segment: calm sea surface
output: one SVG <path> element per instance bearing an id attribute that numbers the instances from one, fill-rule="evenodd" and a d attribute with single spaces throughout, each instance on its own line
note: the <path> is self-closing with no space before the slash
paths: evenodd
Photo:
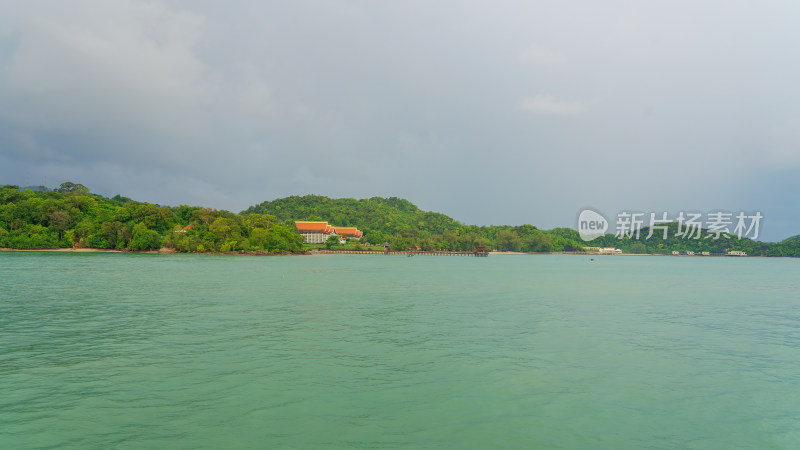
<path id="1" fill-rule="evenodd" d="M 0 253 L 0 448 L 425 448 L 800 448 L 800 260 L 752 258 L 616 257 L 493 255 L 488 258 L 327 255 L 283 257 L 5 252 Z"/>

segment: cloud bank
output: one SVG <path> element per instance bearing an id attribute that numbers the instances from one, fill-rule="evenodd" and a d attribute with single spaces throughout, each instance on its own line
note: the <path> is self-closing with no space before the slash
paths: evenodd
<path id="1" fill-rule="evenodd" d="M 119 1 L 68 1 L 4 2 L 0 19 L 0 176 L 5 184 L 80 182 L 105 195 L 119 194 L 162 204 L 200 204 L 237 211 L 264 200 L 294 194 L 365 197 L 397 195 L 469 223 L 532 223 L 543 227 L 574 226 L 575 214 L 588 205 L 614 216 L 617 211 L 762 210 L 765 239 L 779 239 L 800 232 L 800 214 L 792 210 L 800 163 L 800 91 L 797 86 L 799 37 L 792 20 L 800 7 L 782 2 L 549 2 L 376 2 L 358 1 L 293 2 Z"/>

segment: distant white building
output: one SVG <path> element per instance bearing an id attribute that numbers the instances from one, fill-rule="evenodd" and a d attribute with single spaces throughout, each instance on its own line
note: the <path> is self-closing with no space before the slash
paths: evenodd
<path id="1" fill-rule="evenodd" d="M 733 256 L 747 256 L 747 254 L 743 251 L 730 251 L 726 253 L 728 254 L 726 255 Z"/>
<path id="2" fill-rule="evenodd" d="M 694 256 L 696 254 L 692 251 L 687 251 L 686 254 L 690 256 Z"/>
<path id="3" fill-rule="evenodd" d="M 621 254 L 622 250 L 612 247 L 583 247 L 583 250 L 587 252 L 595 252 L 601 254 Z"/>
<path id="4" fill-rule="evenodd" d="M 672 255 L 680 255 L 680 252 L 678 251 L 672 251 Z"/>

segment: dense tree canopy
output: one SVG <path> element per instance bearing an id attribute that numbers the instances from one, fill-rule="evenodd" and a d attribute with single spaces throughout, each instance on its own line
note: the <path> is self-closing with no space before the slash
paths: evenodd
<path id="1" fill-rule="evenodd" d="M 565 234 L 562 229 L 543 231 L 531 225 L 511 226 L 485 226 L 465 225 L 441 213 L 423 211 L 407 200 L 394 197 L 387 198 L 379 197 L 359 200 L 351 198 L 334 199 L 317 195 L 293 196 L 262 203 L 248 209 L 243 213 L 259 213 L 272 215 L 278 220 L 323 220 L 338 226 L 356 227 L 364 232 L 363 240 L 375 244 L 389 242 L 392 248 L 403 249 L 417 245 L 423 250 L 438 250 L 442 249 L 471 251 L 479 246 L 506 251 L 549 252 L 576 249 L 581 246 L 578 234 L 573 230 Z"/>
<path id="2" fill-rule="evenodd" d="M 617 247 L 628 253 L 664 253 L 694 251 L 718 254 L 733 250 L 745 251 L 749 255 L 784 256 L 800 256 L 800 237 L 791 238 L 781 243 L 765 243 L 731 236 L 714 239 L 705 231 L 699 240 L 676 236 L 677 223 L 670 224 L 667 239 L 661 239 L 662 236 L 646 238 L 649 233 L 647 227 L 643 228 L 639 239 L 621 238 L 608 234 L 588 243 L 583 241 L 576 230 L 569 228 L 557 228 L 550 230 L 540 230 L 532 225 L 510 226 L 485 226 L 465 225 L 443 214 L 423 211 L 405 199 L 375 197 L 367 199 L 334 199 L 317 195 L 308 195 L 283 198 L 253 206 L 246 211 L 272 215 L 278 220 L 323 220 L 339 226 L 354 226 L 364 231 L 364 240 L 377 245 L 387 241 L 395 248 L 403 249 L 412 246 L 418 246 L 424 250 L 448 249 L 453 250 L 472 250 L 480 245 L 500 251 L 544 252 L 581 250 L 585 247 Z"/>
<path id="3" fill-rule="evenodd" d="M 315 195 L 293 196 L 259 204 L 239 214 L 195 206 L 168 207 L 134 201 L 119 195 L 109 198 L 94 194 L 80 184 L 64 182 L 56 191 L 21 189 L 14 185 L 0 186 L 0 247 L 27 249 L 82 247 L 86 248 L 142 250 L 169 248 L 182 252 L 222 252 L 245 251 L 295 252 L 303 250 L 303 241 L 294 224 L 294 220 L 323 220 L 338 226 L 357 227 L 364 232 L 362 243 L 381 244 L 388 241 L 395 250 L 418 246 L 423 250 L 473 250 L 479 246 L 502 251 L 544 252 L 581 250 L 584 246 L 601 247 L 616 247 L 630 253 L 662 253 L 694 251 L 716 254 L 738 249 L 750 255 L 781 256 L 800 256 L 800 237 L 796 236 L 779 243 L 764 243 L 730 236 L 710 237 L 706 230 L 698 240 L 677 235 L 677 224 L 669 224 L 666 240 L 658 236 L 647 240 L 648 228 L 644 227 L 639 238 L 621 238 L 608 234 L 588 243 L 583 242 L 576 230 L 568 228 L 541 230 L 532 225 L 508 226 L 487 226 L 465 225 L 443 214 L 423 211 L 407 200 L 398 198 L 336 199 Z"/>
<path id="4" fill-rule="evenodd" d="M 174 208 L 133 201 L 118 195 L 110 199 L 92 193 L 83 185 L 67 182 L 54 191 L 19 190 L 18 186 L 8 185 L 0 187 L 0 247 L 23 249 L 66 248 L 74 247 L 108 249 L 147 250 L 170 248 L 183 252 L 196 252 L 254 250 L 273 252 L 294 252 L 302 250 L 302 239 L 294 227 L 276 222 L 273 217 L 259 214 L 238 215 L 230 212 L 182 205 Z"/>

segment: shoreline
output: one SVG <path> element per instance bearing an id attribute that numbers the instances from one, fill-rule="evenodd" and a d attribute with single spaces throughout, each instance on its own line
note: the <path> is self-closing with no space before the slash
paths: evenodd
<path id="1" fill-rule="evenodd" d="M 20 249 L 0 247 L 0 252 L 49 252 L 58 253 L 124 253 L 128 254 L 195 255 L 224 255 L 247 256 L 285 256 L 296 255 L 301 256 L 338 254 L 334 251 L 319 252 L 312 249 L 301 252 L 279 252 L 275 253 L 264 251 L 203 252 L 179 252 L 174 249 L 164 248 L 157 250 L 136 251 L 112 249 L 82 248 L 21 249 Z M 600 257 L 621 256 L 677 257 L 707 258 L 712 257 L 765 258 L 795 258 L 790 256 L 765 256 L 759 255 L 755 256 L 719 255 L 684 255 L 631 253 L 611 254 L 599 254 L 572 252 L 548 252 L 542 253 L 532 252 L 490 251 L 489 255 L 507 256 L 512 255 L 559 255 Z M 366 252 L 362 254 L 379 255 L 383 253 Z M 341 252 L 341 254 L 359 254 L 354 252 Z"/>
<path id="2" fill-rule="evenodd" d="M 230 255 L 253 256 L 272 256 L 295 255 L 306 255 L 311 254 L 307 251 L 301 253 L 285 252 L 249 251 L 217 252 L 178 252 L 177 250 L 166 248 L 155 250 L 133 251 L 129 250 L 107 249 L 85 248 L 61 248 L 39 249 L 17 249 L 0 247 L 0 252 L 42 252 L 65 253 L 114 253 L 137 254 L 148 254 L 177 255 L 183 254 L 188 255 Z"/>
<path id="3" fill-rule="evenodd" d="M 133 252 L 114 249 L 105 249 L 83 248 L 59 248 L 37 249 L 20 249 L 0 247 L 0 251 L 9 252 L 19 252 L 23 251 L 36 252 L 61 252 L 84 253 L 155 253 L 160 253 L 160 251 Z"/>

